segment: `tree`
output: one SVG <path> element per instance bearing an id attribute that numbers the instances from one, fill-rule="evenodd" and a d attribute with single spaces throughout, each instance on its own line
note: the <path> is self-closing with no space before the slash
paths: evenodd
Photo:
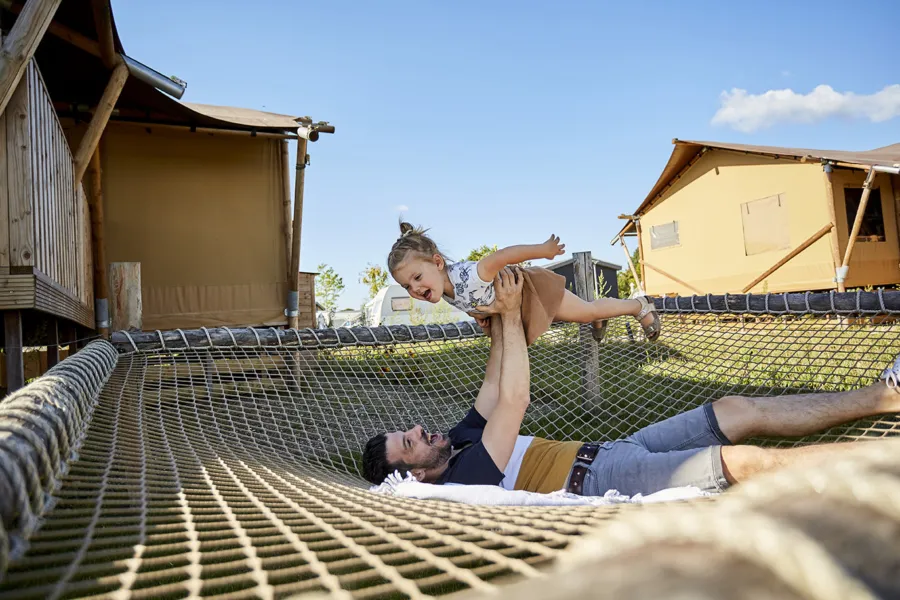
<path id="1" fill-rule="evenodd" d="M 369 290 L 369 299 L 374 298 L 380 289 L 384 288 L 387 284 L 388 275 L 386 271 L 380 266 L 369 263 L 364 271 L 360 273 L 359 282 L 365 284 Z"/>
<path id="2" fill-rule="evenodd" d="M 490 254 L 498 251 L 498 247 L 496 244 L 492 246 L 483 245 L 470 251 L 465 260 L 468 261 L 476 262 Z M 531 266 L 531 261 L 525 261 L 519 264 L 520 266 L 525 267 Z"/>
<path id="3" fill-rule="evenodd" d="M 628 297 L 640 286 L 635 280 L 630 269 L 627 265 L 625 269 L 617 274 L 619 292 L 622 297 Z M 639 259 L 639 250 L 636 248 L 633 252 L 631 257 L 639 277 L 643 280 L 642 269 Z"/>
<path id="4" fill-rule="evenodd" d="M 498 246 L 496 244 L 492 246 L 483 245 L 470 251 L 469 255 L 464 259 L 467 261 L 477 262 L 482 258 L 498 250 Z"/>
<path id="5" fill-rule="evenodd" d="M 338 301 L 345 287 L 342 279 L 333 268 L 323 263 L 318 266 L 318 274 L 315 279 L 315 292 L 317 301 L 324 307 L 329 314 L 333 314 L 336 310 L 338 305 Z"/>

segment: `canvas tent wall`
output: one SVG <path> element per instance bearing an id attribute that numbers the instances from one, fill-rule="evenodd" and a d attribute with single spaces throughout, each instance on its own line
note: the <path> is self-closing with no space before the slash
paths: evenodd
<path id="1" fill-rule="evenodd" d="M 141 262 L 145 329 L 166 329 L 245 324 L 285 325 L 284 304 L 287 291 L 287 262 L 282 231 L 282 177 L 280 140 L 248 137 L 197 135 L 188 131 L 150 130 L 112 124 L 107 131 L 103 156 L 103 169 L 107 223 L 107 256 L 111 262 L 128 261 Z"/>
<path id="2" fill-rule="evenodd" d="M 844 198 L 847 190 L 861 187 L 867 165 L 900 161 L 898 147 L 854 154 L 850 153 L 781 148 L 740 146 L 707 142 L 676 142 L 676 147 L 660 179 L 634 214 L 639 217 L 646 292 L 651 294 L 740 293 L 754 279 L 830 224 L 835 227 L 752 288 L 756 293 L 765 289 L 771 292 L 835 289 L 835 267 L 839 265 L 848 241 L 854 213 L 848 217 Z M 847 286 L 887 285 L 900 281 L 900 248 L 897 237 L 896 176 L 877 174 L 870 212 L 877 203 L 883 217 L 884 235 L 882 241 L 858 240 L 851 258 Z M 635 222 L 628 222 L 619 235 L 636 235 Z"/>

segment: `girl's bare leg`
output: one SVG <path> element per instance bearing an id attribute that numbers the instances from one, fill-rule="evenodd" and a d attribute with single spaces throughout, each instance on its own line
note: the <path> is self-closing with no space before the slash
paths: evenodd
<path id="1" fill-rule="evenodd" d="M 577 323 L 592 323 L 626 315 L 636 316 L 641 310 L 640 301 L 633 299 L 600 298 L 588 303 L 570 291 L 566 290 L 561 304 L 556 315 L 556 320 Z M 641 322 L 641 326 L 648 325 L 653 321 L 653 314 L 647 314 Z"/>

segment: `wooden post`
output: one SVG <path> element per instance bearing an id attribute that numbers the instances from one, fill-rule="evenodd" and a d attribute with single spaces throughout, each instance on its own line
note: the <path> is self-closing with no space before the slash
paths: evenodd
<path id="1" fill-rule="evenodd" d="M 59 361 L 60 348 L 59 344 L 58 317 L 51 317 L 49 323 L 48 339 L 46 344 L 47 352 L 47 369 L 54 367 Z"/>
<path id="2" fill-rule="evenodd" d="M 596 406 L 601 400 L 599 393 L 599 344 L 593 337 L 592 333 L 582 326 L 579 330 L 579 341 L 583 355 L 582 371 L 583 391 L 585 399 L 585 405 Z M 573 257 L 573 264 L 575 288 L 575 294 L 584 301 L 591 302 L 597 298 L 597 283 L 594 266 L 590 252 L 574 252 Z"/>
<path id="3" fill-rule="evenodd" d="M 841 264 L 835 205 L 836 199 L 834 196 L 834 192 L 830 166 L 823 173 L 825 182 L 826 194 L 826 205 L 831 223 L 833 227 L 830 241 L 833 265 L 833 270 L 836 270 Z M 836 282 L 838 292 L 845 292 L 845 287 L 843 281 Z"/>
<path id="4" fill-rule="evenodd" d="M 742 293 L 748 292 L 755 286 L 780 268 L 792 259 L 832 230 L 834 224 L 830 223 L 823 227 L 794 249 L 782 258 L 774 265 L 767 270 L 742 289 Z"/>
<path id="5" fill-rule="evenodd" d="M 9 101 L 24 73 L 27 66 L 52 20 L 61 0 L 29 0 L 21 11 L 16 21 L 0 47 L 0 115 L 4 112 Z"/>
<path id="6" fill-rule="evenodd" d="M 109 292 L 107 266 L 105 252 L 104 217 L 104 206 L 102 190 L 102 176 L 99 145 L 91 157 L 89 169 L 90 179 L 90 193 L 88 197 L 88 202 L 90 210 L 91 222 L 92 254 L 94 289 L 94 299 L 96 326 L 100 334 L 105 338 L 109 338 Z"/>
<path id="7" fill-rule="evenodd" d="M 114 70 L 91 120 L 75 154 L 74 161 L 74 180 L 75 186 L 81 182 L 90 160 L 96 149 L 103 132 L 114 109 L 115 105 L 128 77 L 128 70 L 123 61 Z"/>
<path id="8" fill-rule="evenodd" d="M 700 295 L 704 294 L 701 291 L 684 281 L 656 267 L 649 263 L 645 262 L 643 265 L 644 268 L 648 268 L 691 290 L 696 294 Z"/>
<path id="9" fill-rule="evenodd" d="M 5 348 L 7 372 L 7 392 L 11 394 L 24 386 L 25 382 L 24 371 L 24 356 L 22 324 L 22 311 L 5 311 L 4 315 L 5 337 Z"/>
<path id="10" fill-rule="evenodd" d="M 77 349 L 75 342 L 77 338 L 77 331 L 75 325 L 67 320 L 63 322 L 58 322 L 57 327 L 60 345 L 68 346 L 68 357 L 76 353 Z"/>
<path id="11" fill-rule="evenodd" d="M 36 166 L 32 164 L 32 155 L 33 145 L 37 143 L 30 129 L 29 85 L 24 80 L 16 89 L 7 105 L 6 116 L 6 142 L 7 178 L 0 185 L 8 186 L 7 203 L 8 217 L 9 267 L 33 267 L 35 263 L 35 248 L 40 242 L 35 240 L 35 214 L 33 172 Z"/>
<path id="12" fill-rule="evenodd" d="M 98 37 L 100 55 L 104 65 L 108 69 L 113 69 L 119 59 L 115 51 L 112 27 L 112 21 L 110 4 L 109 0 L 92 0 L 92 6 L 96 32 Z"/>
<path id="13" fill-rule="evenodd" d="M 307 163 L 307 138 L 300 134 L 298 141 L 296 164 L 294 210 L 291 241 L 290 284 L 288 295 L 288 327 L 293 328 L 298 327 L 299 309 L 299 271 L 304 184 L 305 178 L 305 170 Z"/>
<path id="14" fill-rule="evenodd" d="M 644 256 L 642 244 L 642 232 L 639 217 L 634 220 L 637 236 L 639 259 L 639 263 L 642 268 L 640 273 L 641 277 L 636 279 L 640 288 L 640 291 L 646 293 L 646 287 L 645 282 L 646 274 L 644 268 Z"/>
<path id="15" fill-rule="evenodd" d="M 870 168 L 865 181 L 861 198 L 849 236 L 847 245 L 843 260 L 839 268 L 838 279 L 845 279 L 849 269 L 849 263 L 861 225 L 872 187 L 876 176 L 876 172 L 874 168 Z"/>
<path id="16" fill-rule="evenodd" d="M 114 262 L 109 264 L 109 289 L 112 295 L 111 310 L 111 327 L 112 331 L 129 330 L 142 330 L 141 264 L 137 262 Z"/>
<path id="17" fill-rule="evenodd" d="M 290 177 L 289 172 L 290 168 L 288 140 L 281 140 L 282 156 L 283 184 L 283 233 L 285 238 L 287 281 L 291 282 L 292 248 L 292 227 L 291 202 Z"/>
<path id="18" fill-rule="evenodd" d="M 636 283 L 639 287 L 639 291 L 643 290 L 640 279 L 637 272 L 630 253 L 624 240 L 624 236 L 620 236 L 619 239 L 624 252 L 631 272 Z"/>

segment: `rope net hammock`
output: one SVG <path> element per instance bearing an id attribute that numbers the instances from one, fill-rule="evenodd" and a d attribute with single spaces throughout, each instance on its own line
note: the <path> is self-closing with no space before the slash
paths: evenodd
<path id="1" fill-rule="evenodd" d="M 94 342 L 0 404 L 0 598 L 284 598 L 317 591 L 343 598 L 426 597 L 460 592 L 494 594 L 499 585 L 505 597 L 549 597 L 551 589 L 611 598 L 665 597 L 663 593 L 712 591 L 742 578 L 766 587 L 766 597 L 841 598 L 900 595 L 892 561 L 900 560 L 900 450 L 898 417 L 861 420 L 803 439 L 754 441 L 779 445 L 866 439 L 879 440 L 825 470 L 776 475 L 740 486 L 718 497 L 674 504 L 559 507 L 496 507 L 407 499 L 371 493 L 359 473 L 360 450 L 371 435 L 421 423 L 433 431 L 448 431 L 474 402 L 488 357 L 488 341 L 470 324 L 326 330 L 226 329 L 115 334 L 111 342 Z M 623 437 L 640 428 L 725 395 L 782 395 L 818 390 L 848 390 L 872 383 L 900 352 L 900 292 L 673 298 L 655 300 L 664 317 L 660 341 L 647 344 L 633 318 L 610 321 L 603 342 L 595 342 L 588 327 L 556 325 L 530 348 L 532 401 L 521 431 L 556 440 L 603 441 Z M 707 559 L 684 563 L 685 544 Z M 726 573 L 710 579 L 709 564 L 725 565 Z M 643 560 L 642 547 L 669 548 Z M 586 559 L 609 568 L 591 567 L 584 576 Z"/>

